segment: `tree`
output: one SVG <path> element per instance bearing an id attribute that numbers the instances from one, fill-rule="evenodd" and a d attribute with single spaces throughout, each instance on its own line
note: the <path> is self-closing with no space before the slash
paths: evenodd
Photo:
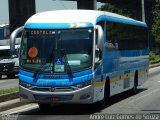
<path id="1" fill-rule="evenodd" d="M 156 3 L 155 8 L 153 13 L 154 15 L 153 21 L 154 20 L 152 27 L 152 33 L 155 39 L 156 43 L 159 43 L 160 45 L 160 0 L 156 0 Z"/>
<path id="2" fill-rule="evenodd" d="M 106 4 L 101 6 L 101 8 L 99 8 L 99 10 L 104 11 L 106 11 L 119 14 L 124 16 L 131 17 L 132 15 L 131 11 L 126 9 L 122 9 L 120 6 L 111 4 L 110 3 L 106 3 Z"/>

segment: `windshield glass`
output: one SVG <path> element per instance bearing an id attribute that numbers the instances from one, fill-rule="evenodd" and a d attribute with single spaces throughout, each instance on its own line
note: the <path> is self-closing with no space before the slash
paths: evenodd
<path id="1" fill-rule="evenodd" d="M 69 71 L 69 68 L 72 72 L 90 68 L 92 64 L 92 50 L 93 42 L 92 44 L 93 38 L 93 29 L 89 28 L 86 29 L 82 29 L 62 30 L 26 30 L 23 36 L 21 44 L 20 57 L 20 64 L 21 68 L 32 71 L 36 71 L 46 73 L 65 73 Z"/>
<path id="2" fill-rule="evenodd" d="M 10 53 L 10 49 L 3 49 L 5 50 L 0 50 L 0 59 L 10 58 L 11 57 Z"/>

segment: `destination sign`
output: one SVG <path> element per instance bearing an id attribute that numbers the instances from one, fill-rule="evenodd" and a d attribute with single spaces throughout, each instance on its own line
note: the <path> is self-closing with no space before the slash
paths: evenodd
<path id="1" fill-rule="evenodd" d="M 30 33 L 30 35 L 51 35 L 55 34 L 55 31 L 49 30 L 31 30 Z"/>

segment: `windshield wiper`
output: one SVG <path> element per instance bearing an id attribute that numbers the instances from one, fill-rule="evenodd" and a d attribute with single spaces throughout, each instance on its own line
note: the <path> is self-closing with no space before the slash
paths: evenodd
<path id="1" fill-rule="evenodd" d="M 39 66 L 38 68 L 35 72 L 33 76 L 33 78 L 37 78 L 37 74 L 38 74 L 44 71 L 46 69 L 44 69 L 46 64 L 41 64 L 40 68 Z"/>
<path id="2" fill-rule="evenodd" d="M 69 76 L 73 78 L 72 71 L 70 66 L 68 62 L 68 57 L 67 59 L 66 52 L 63 50 L 65 49 L 61 49 L 60 51 L 63 58 L 64 56 L 64 63 L 66 67 L 67 65 L 67 74 L 71 75 Z M 40 67 L 38 67 L 38 68 L 35 72 L 33 76 L 33 78 L 37 78 L 37 74 L 42 73 L 45 69 L 45 65 L 46 65 L 44 62 L 43 65 L 42 63 Z M 52 58 L 51 62 L 53 59 L 53 55 L 52 57 L 53 53 L 49 58 Z"/>
<path id="3" fill-rule="evenodd" d="M 71 77 L 73 77 L 71 68 L 69 64 L 68 59 L 66 55 L 66 53 L 64 49 L 61 49 L 62 58 L 63 56 L 64 58 L 64 62 L 67 67 L 67 72 L 70 76 L 71 74 Z"/>
<path id="4" fill-rule="evenodd" d="M 35 72 L 33 76 L 35 79 L 37 76 L 37 74 L 44 72 L 46 63 L 42 63 L 44 64 L 41 64 L 40 68 L 39 66 L 38 68 Z M 54 51 L 54 47 L 52 48 L 52 52 L 51 54 L 46 60 L 47 63 L 47 59 L 51 61 L 52 62 L 53 61 Z M 51 62 L 50 65 L 49 67 L 51 67 Z"/>

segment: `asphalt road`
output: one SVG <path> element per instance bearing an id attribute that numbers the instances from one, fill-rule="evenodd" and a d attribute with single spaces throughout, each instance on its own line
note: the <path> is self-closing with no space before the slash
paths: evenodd
<path id="1" fill-rule="evenodd" d="M 18 77 L 17 76 L 13 79 L 8 79 L 7 76 L 3 75 L 1 79 L 0 80 L 0 90 L 5 89 L 13 88 L 18 87 Z"/>
<path id="2" fill-rule="evenodd" d="M 147 81 L 143 85 L 138 88 L 138 93 L 135 95 L 131 95 L 130 92 L 125 92 L 115 96 L 111 97 L 109 105 L 106 108 L 102 109 L 97 106 L 97 104 L 89 105 L 57 105 L 53 106 L 51 110 L 45 111 L 40 111 L 37 104 L 32 104 L 29 106 L 22 106 L 22 107 L 7 111 L 7 114 L 18 115 L 16 114 L 20 115 L 19 118 L 25 120 L 25 119 L 44 120 L 51 120 L 49 119 L 55 120 L 53 119 L 60 120 L 64 120 L 62 119 L 69 120 L 67 119 L 81 120 L 90 119 L 91 115 L 100 114 L 139 114 L 160 115 L 160 67 L 156 67 L 158 68 L 153 68 L 149 70 L 149 77 Z M 143 117 L 138 115 L 139 119 Z"/>

